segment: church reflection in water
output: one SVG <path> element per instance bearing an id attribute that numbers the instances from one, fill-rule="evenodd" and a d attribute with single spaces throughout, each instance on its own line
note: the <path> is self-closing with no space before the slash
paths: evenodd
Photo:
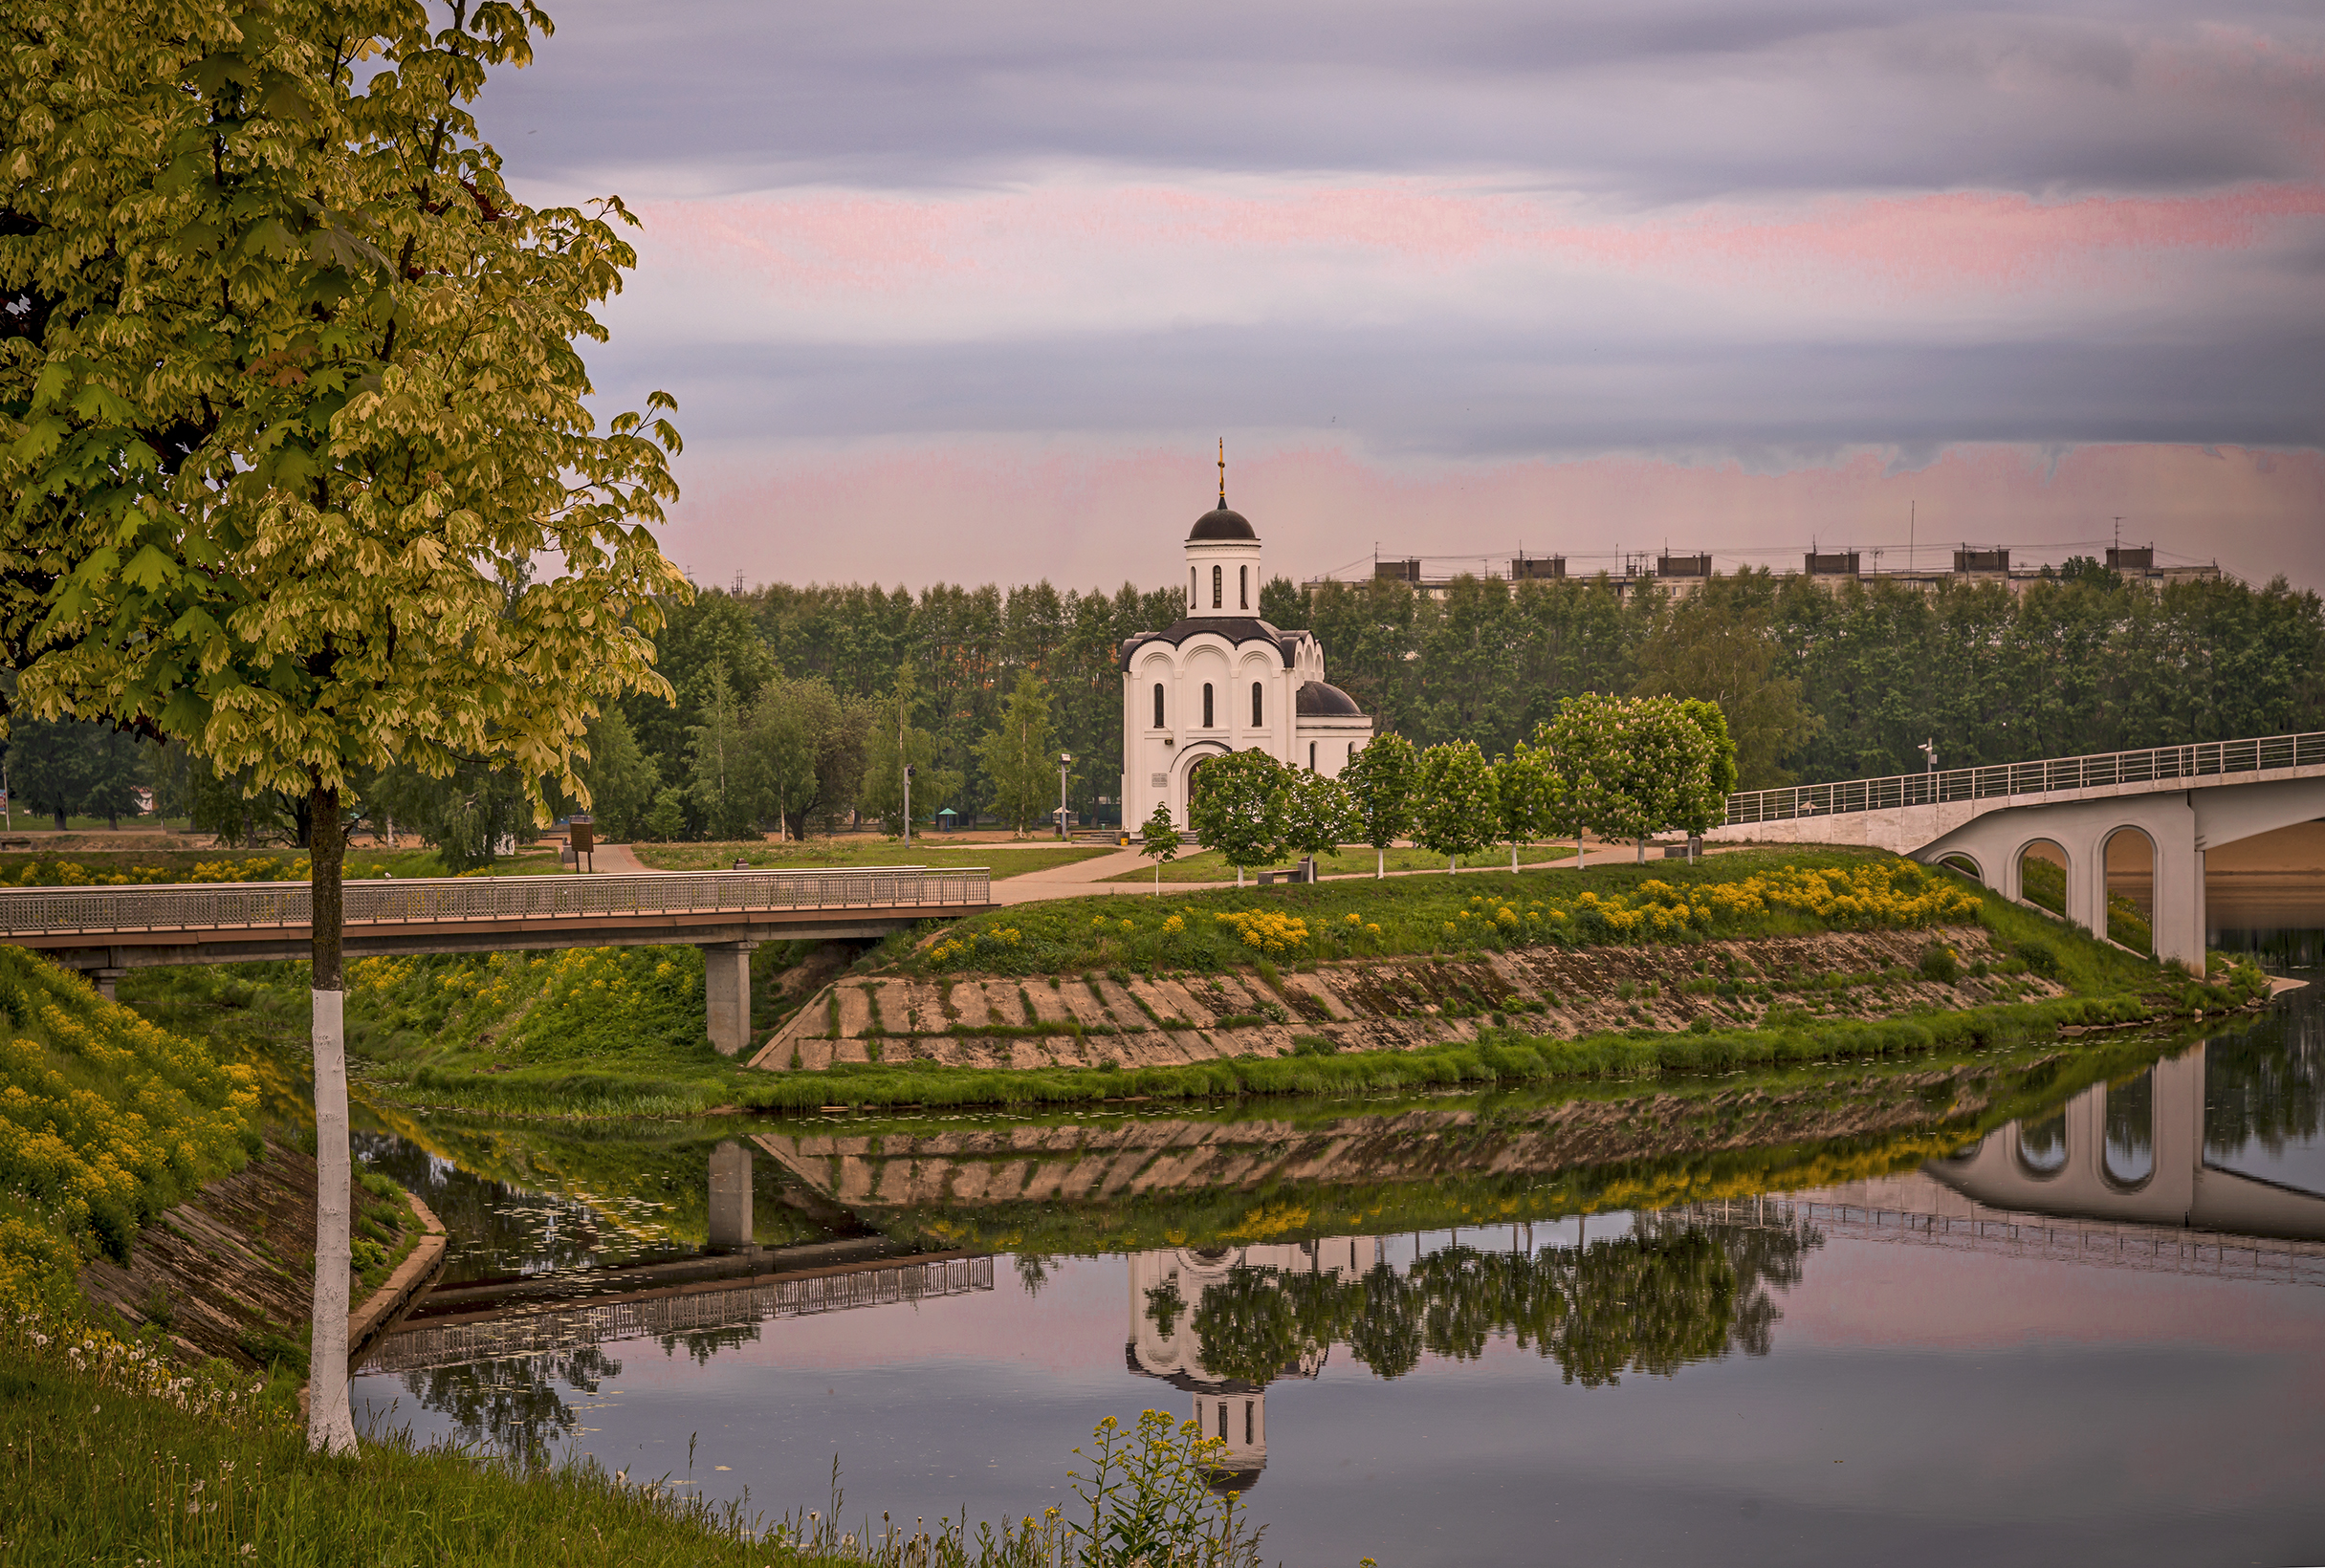
<path id="1" fill-rule="evenodd" d="M 1804 1254 L 1821 1242 L 1810 1227 L 1704 1224 L 1686 1217 L 1640 1214 L 1620 1236 L 1534 1249 L 1529 1225 L 1510 1225 L 1423 1251 L 1418 1237 L 1401 1266 L 1380 1237 L 1344 1236 L 1229 1249 L 1172 1248 L 1130 1254 L 1128 1368 L 1192 1396 L 1188 1413 L 1206 1437 L 1223 1443 L 1216 1487 L 1247 1491 L 1263 1472 L 1267 1455 L 1267 1389 L 1275 1381 L 1316 1379 L 1336 1344 L 1380 1379 L 1401 1378 L 1426 1355 L 1476 1361 L 1497 1338 L 1558 1362 L 1568 1383 L 1612 1384 L 1626 1372 L 1670 1376 L 1682 1365 L 1729 1354 L 1766 1355 L 1779 1313 L 1770 1295 L 1799 1282 Z"/>

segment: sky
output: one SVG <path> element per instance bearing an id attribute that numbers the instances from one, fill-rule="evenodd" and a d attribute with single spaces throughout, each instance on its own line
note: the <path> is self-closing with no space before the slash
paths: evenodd
<path id="1" fill-rule="evenodd" d="M 920 0 L 829 8 L 703 0 L 660 8 L 550 0 L 557 30 L 526 70 L 497 73 L 477 107 L 516 191 L 538 205 L 618 193 L 639 216 L 639 264 L 589 359 L 607 412 L 669 390 L 687 444 L 665 549 L 701 581 L 1174 583 L 1185 528 L 1213 501 L 1223 437 L 1231 499 L 1261 534 L 1271 573 L 1366 575 L 1374 554 L 1485 569 L 1520 549 L 1593 569 L 1632 551 L 1712 552 L 1722 571 L 1844 547 L 1927 567 L 1959 542 L 2007 545 L 2035 562 L 2123 542 L 2325 590 L 2325 11 L 2311 5 L 2126 3 L 1974 10 L 1939 4 L 1639 0 L 1627 5 L 1293 3 L 1120 8 Z"/>

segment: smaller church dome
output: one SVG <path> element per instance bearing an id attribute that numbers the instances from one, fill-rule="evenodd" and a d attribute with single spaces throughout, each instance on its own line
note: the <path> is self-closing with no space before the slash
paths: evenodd
<path id="1" fill-rule="evenodd" d="M 1323 682 L 1311 681 L 1302 684 L 1295 696 L 1295 714 L 1302 717 L 1363 717 L 1362 710 L 1354 700 L 1338 687 Z"/>
<path id="2" fill-rule="evenodd" d="M 1227 508 L 1223 504 L 1197 518 L 1188 537 L 1189 542 L 1227 540 L 1257 540 L 1256 532 L 1241 514 Z"/>

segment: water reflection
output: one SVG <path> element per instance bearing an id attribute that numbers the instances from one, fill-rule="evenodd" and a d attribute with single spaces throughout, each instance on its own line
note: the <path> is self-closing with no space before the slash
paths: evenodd
<path id="1" fill-rule="evenodd" d="M 2325 1418 L 2279 1409 L 2276 1392 L 2325 1377 L 2325 1357 L 2269 1360 L 2246 1340 L 2264 1318 L 2283 1344 L 2325 1345 L 2325 1182 L 2315 1170 L 2325 1100 L 2325 1013 L 2313 994 L 2196 1047 L 2091 1042 L 2007 1058 L 1554 1097 L 1001 1119 L 831 1120 L 574 1138 L 554 1128 L 380 1143 L 373 1156 L 431 1173 L 457 1225 L 498 1223 L 496 1264 L 544 1282 L 391 1339 L 362 1396 L 495 1451 L 594 1453 L 611 1466 L 677 1470 L 693 1433 L 725 1446 L 699 1480 L 789 1502 L 811 1493 L 835 1451 L 875 1507 L 998 1513 L 1040 1504 L 1088 1420 L 1166 1402 L 1227 1443 L 1225 1484 L 1250 1491 L 1291 1562 L 1384 1555 L 1401 1519 L 1457 1510 L 1483 1562 L 1528 1555 L 1519 1495 L 1601 1524 L 1590 1556 L 1687 1560 L 1740 1496 L 1777 1498 L 1810 1471 L 1832 1485 L 1832 1519 L 1894 1518 L 1932 1489 L 1991 1487 L 1965 1433 L 2018 1420 L 2085 1475 L 2135 1466 L 2110 1444 L 2200 1406 L 2223 1463 L 2256 1489 L 2277 1455 L 2325 1449 Z M 2007 1499 L 2058 1548 L 2095 1517 L 2087 1485 Z M 2120 1508 L 2202 1510 L 2226 1482 L 2188 1455 L 2188 1478 Z M 1670 1496 L 1700 1510 L 1669 1551 L 1628 1550 Z M 1882 1556 L 1865 1536 L 1819 1553 L 1788 1536 L 1742 1561 Z M 2169 1321 L 2141 1338 L 2155 1282 L 2133 1271 L 2175 1274 Z M 1772 1470 L 1748 1484 L 1706 1478 L 1747 1463 L 1766 1437 Z M 2216 1345 L 2184 1343 L 2188 1321 L 2239 1325 Z M 2325 1526 L 2325 1505 L 2279 1502 L 2277 1515 Z M 1845 1474 L 1897 1479 L 1890 1492 L 1841 1492 Z M 632 1288 L 670 1269 L 702 1270 L 682 1287 Z M 2104 1539 L 2158 1560 L 2128 1522 Z M 1359 1514 L 1364 1537 L 1336 1558 L 1342 1520 Z M 1397 1549 L 1405 1560 L 1451 1560 L 1419 1539 Z M 1768 1411 L 1795 1402 L 1806 1440 Z M 1866 1447 L 1889 1450 L 1886 1470 L 1858 1470 Z M 479 1149 L 494 1175 L 451 1174 Z M 638 1245 L 650 1204 L 661 1252 Z"/>
<path id="2" fill-rule="evenodd" d="M 2067 1157 L 2066 1115 L 2062 1112 L 2018 1125 L 2018 1160 L 2031 1172 L 2039 1176 L 2052 1175 L 2064 1166 Z"/>

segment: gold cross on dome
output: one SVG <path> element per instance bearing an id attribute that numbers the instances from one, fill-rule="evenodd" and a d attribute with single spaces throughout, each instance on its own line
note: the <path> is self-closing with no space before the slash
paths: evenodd
<path id="1" fill-rule="evenodd" d="M 1218 459 L 1219 480 L 1218 506 L 1221 511 L 1226 511 L 1224 444 L 1222 437 L 1219 443 L 1219 454 Z"/>

